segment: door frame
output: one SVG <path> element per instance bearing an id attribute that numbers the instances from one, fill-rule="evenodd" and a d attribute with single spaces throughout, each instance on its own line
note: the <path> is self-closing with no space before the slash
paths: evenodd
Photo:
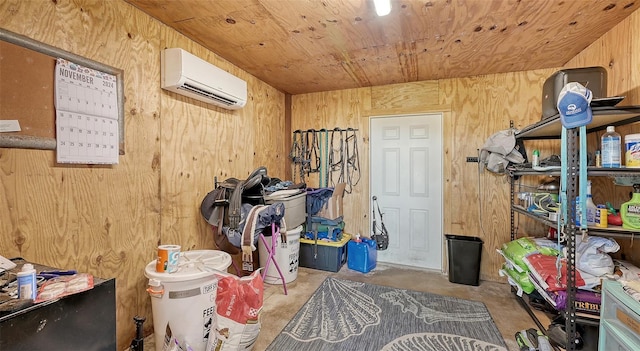
<path id="1" fill-rule="evenodd" d="M 441 177 L 442 181 L 440 185 L 441 193 L 440 203 L 439 205 L 442 210 L 440 218 L 441 223 L 441 252 L 440 273 L 446 275 L 448 270 L 446 246 L 446 242 L 444 238 L 445 228 L 445 218 L 446 216 L 444 212 L 446 208 L 444 203 L 446 186 L 445 176 L 446 172 L 445 165 L 446 167 L 445 137 L 444 133 L 446 128 L 445 123 L 445 117 L 450 111 L 446 108 L 441 110 L 437 110 L 414 112 L 387 114 L 375 114 L 369 115 L 367 124 L 369 137 L 368 138 L 369 142 L 368 159 L 369 163 L 368 190 L 368 200 L 369 214 L 371 215 L 373 210 L 372 195 L 372 186 L 373 186 L 371 169 L 372 159 L 371 134 L 372 132 L 371 124 L 373 119 L 384 118 L 413 117 L 427 115 L 438 115 L 441 123 L 441 130 L 440 149 L 443 154 L 440 167 L 442 171 Z M 369 218 L 368 224 L 369 234 L 373 233 L 372 222 L 372 218 Z M 431 271 L 438 271 L 438 269 L 433 269 L 418 267 L 412 267 L 418 269 L 423 269 Z"/>

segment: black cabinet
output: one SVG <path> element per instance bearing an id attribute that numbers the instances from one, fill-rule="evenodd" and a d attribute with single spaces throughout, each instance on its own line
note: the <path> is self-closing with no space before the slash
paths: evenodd
<path id="1" fill-rule="evenodd" d="M 57 299 L 36 304 L 11 312 L 0 313 L 0 350 L 5 351 L 72 350 L 93 351 L 116 350 L 116 318 L 115 279 L 102 279 L 94 277 L 94 288 L 89 290 Z M 37 271 L 55 269 L 50 267 L 34 264 Z M 22 260 L 14 260 L 18 269 L 26 262 Z"/>

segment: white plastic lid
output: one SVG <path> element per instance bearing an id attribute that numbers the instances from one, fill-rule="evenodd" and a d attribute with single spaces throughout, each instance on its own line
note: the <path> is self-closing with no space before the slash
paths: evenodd
<path id="1" fill-rule="evenodd" d="M 615 132 L 615 127 L 613 126 L 607 126 L 607 127 L 606 131 L 609 132 Z"/>
<path id="2" fill-rule="evenodd" d="M 303 228 L 303 226 L 301 225 L 298 226 L 292 229 L 287 230 L 287 236 L 294 234 L 298 234 L 298 235 L 302 232 Z"/>
<path id="3" fill-rule="evenodd" d="M 34 268 L 34 266 L 30 263 L 26 263 L 22 265 L 21 271 L 25 272 L 28 271 L 35 269 Z"/>
<path id="4" fill-rule="evenodd" d="M 157 260 L 154 260 L 147 265 L 145 269 L 145 276 L 150 279 L 156 279 L 162 282 L 174 282 L 194 280 L 211 276 L 214 272 L 219 271 L 226 272 L 227 268 L 231 265 L 231 256 L 225 252 L 217 250 L 194 250 L 180 252 L 177 271 L 172 273 L 161 272 L 157 272 L 155 268 Z"/>
<path id="5" fill-rule="evenodd" d="M 269 201 L 272 200 L 276 201 L 281 200 L 287 200 L 297 198 L 301 196 L 299 195 L 305 195 L 306 197 L 306 192 L 303 191 L 299 189 L 293 189 L 289 190 L 282 190 L 276 191 L 268 195 L 264 195 L 263 197 L 265 201 Z"/>

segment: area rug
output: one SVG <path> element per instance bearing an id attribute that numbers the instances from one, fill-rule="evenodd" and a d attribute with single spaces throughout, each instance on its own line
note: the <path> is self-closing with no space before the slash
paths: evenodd
<path id="1" fill-rule="evenodd" d="M 507 351 L 504 341 L 484 303 L 427 293 L 393 288 L 329 277 L 322 284 L 307 302 L 268 347 L 267 351 L 299 350 L 312 351 L 336 350 L 424 351 L 428 350 L 449 351 Z"/>

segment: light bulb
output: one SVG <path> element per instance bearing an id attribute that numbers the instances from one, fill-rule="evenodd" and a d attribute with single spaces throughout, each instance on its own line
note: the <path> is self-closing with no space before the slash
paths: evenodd
<path id="1" fill-rule="evenodd" d="M 390 13 L 391 9 L 391 5 L 390 0 L 373 0 L 377 15 L 380 16 L 384 16 Z"/>

